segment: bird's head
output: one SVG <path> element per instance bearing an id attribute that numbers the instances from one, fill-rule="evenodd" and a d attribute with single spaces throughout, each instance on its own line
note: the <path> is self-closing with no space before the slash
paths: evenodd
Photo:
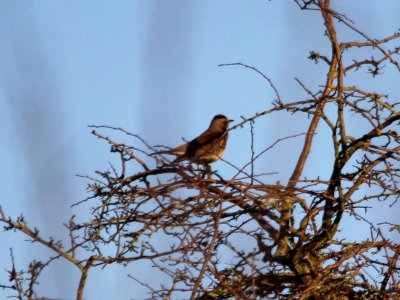
<path id="1" fill-rule="evenodd" d="M 228 119 L 227 117 L 221 114 L 217 114 L 219 115 L 214 116 L 210 124 L 209 129 L 214 130 L 220 132 L 225 132 L 227 129 L 229 125 L 233 120 Z"/>

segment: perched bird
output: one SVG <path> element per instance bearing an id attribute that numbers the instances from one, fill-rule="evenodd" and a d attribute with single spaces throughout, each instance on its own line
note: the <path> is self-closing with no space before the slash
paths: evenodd
<path id="1" fill-rule="evenodd" d="M 219 114 L 214 116 L 207 130 L 196 138 L 189 142 L 175 148 L 168 150 L 155 153 L 158 154 L 169 154 L 178 156 L 175 162 L 186 160 L 199 164 L 207 165 L 220 159 L 224 152 L 226 146 L 228 135 L 228 130 L 229 123 L 233 121 L 223 115 Z"/>

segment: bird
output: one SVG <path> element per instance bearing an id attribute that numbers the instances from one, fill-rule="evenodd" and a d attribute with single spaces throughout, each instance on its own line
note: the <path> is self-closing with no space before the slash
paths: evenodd
<path id="1" fill-rule="evenodd" d="M 228 137 L 228 127 L 232 120 L 221 114 L 218 114 L 213 117 L 208 128 L 204 132 L 194 139 L 189 142 L 169 150 L 157 152 L 154 154 L 168 154 L 177 156 L 174 162 L 178 162 L 186 160 L 197 164 L 206 165 L 215 162 L 221 158 L 225 150 Z"/>

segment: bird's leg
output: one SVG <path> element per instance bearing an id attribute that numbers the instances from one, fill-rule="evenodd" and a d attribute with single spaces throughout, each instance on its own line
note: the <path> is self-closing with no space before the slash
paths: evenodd
<path id="1" fill-rule="evenodd" d="M 207 179 L 210 179 L 212 175 L 212 170 L 210 165 L 206 164 L 203 165 L 204 168 L 202 172 L 202 174 L 201 178 L 204 179 L 207 175 Z"/>

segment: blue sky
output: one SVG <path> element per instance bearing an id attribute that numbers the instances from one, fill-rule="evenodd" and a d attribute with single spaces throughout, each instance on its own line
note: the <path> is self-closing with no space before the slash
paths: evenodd
<path id="1" fill-rule="evenodd" d="M 307 60 L 310 50 L 329 54 L 329 44 L 323 36 L 322 21 L 318 13 L 300 11 L 293 1 L 115 1 L 15 1 L 0 1 L 0 135 L 2 139 L 0 150 L 1 181 L 0 202 L 6 212 L 15 217 L 22 214 L 45 235 L 65 238 L 62 224 L 74 213 L 85 214 L 70 205 L 84 198 L 86 181 L 74 175 L 91 175 L 96 170 L 104 170 L 112 158 L 108 146 L 90 135 L 90 124 L 119 126 L 143 136 L 150 144 L 178 145 L 183 137 L 190 139 L 206 128 L 214 114 L 222 113 L 236 120 L 270 108 L 275 96 L 268 84 L 254 72 L 238 67 L 217 67 L 222 63 L 242 62 L 257 67 L 271 78 L 285 101 L 299 100 L 307 97 L 293 78 L 299 78 L 310 88 L 316 90 L 324 81 L 326 67 Z M 388 0 L 374 1 L 370 0 L 356 1 L 338 0 L 332 2 L 337 10 L 351 18 L 359 28 L 375 39 L 389 35 L 400 28 L 400 2 Z M 120 299 L 143 298 L 143 289 L 127 279 L 126 274 L 135 272 L 135 265 L 124 269 L 112 266 L 99 273 L 91 272 L 85 299 L 108 299 L 114 294 Z M 258 121 L 255 128 L 257 149 L 266 148 L 278 138 L 305 131 L 308 120 L 287 114 L 275 114 Z M 286 180 L 297 158 L 302 139 L 298 138 L 286 142 L 282 147 L 263 156 L 257 168 L 264 172 L 279 172 L 269 181 Z M 77 271 L 61 262 L 44 275 L 51 284 L 44 284 L 44 293 L 47 297 L 73 299 L 77 281 Z M 33 256 L 44 257 L 49 253 L 38 246 L 24 243 L 21 234 L 1 233 L 0 267 L 9 267 L 8 248 L 13 245 L 18 265 L 22 268 Z M 225 159 L 241 166 L 248 161 L 250 136 L 248 127 L 231 133 Z M 387 65 L 385 81 L 371 81 L 370 77 L 352 77 L 347 80 L 383 89 L 398 98 L 399 75 Z M 314 144 L 314 158 L 307 167 L 308 174 L 323 174 L 320 162 L 326 160 L 326 141 L 322 138 Z M 226 176 L 234 173 L 222 161 L 214 165 Z M 341 30 L 338 37 L 343 39 L 361 38 Z M 7 280 L 3 271 L 0 275 L 0 283 Z M 0 299 L 8 295 L 0 289 Z M 143 275 L 150 280 L 152 273 Z"/>

